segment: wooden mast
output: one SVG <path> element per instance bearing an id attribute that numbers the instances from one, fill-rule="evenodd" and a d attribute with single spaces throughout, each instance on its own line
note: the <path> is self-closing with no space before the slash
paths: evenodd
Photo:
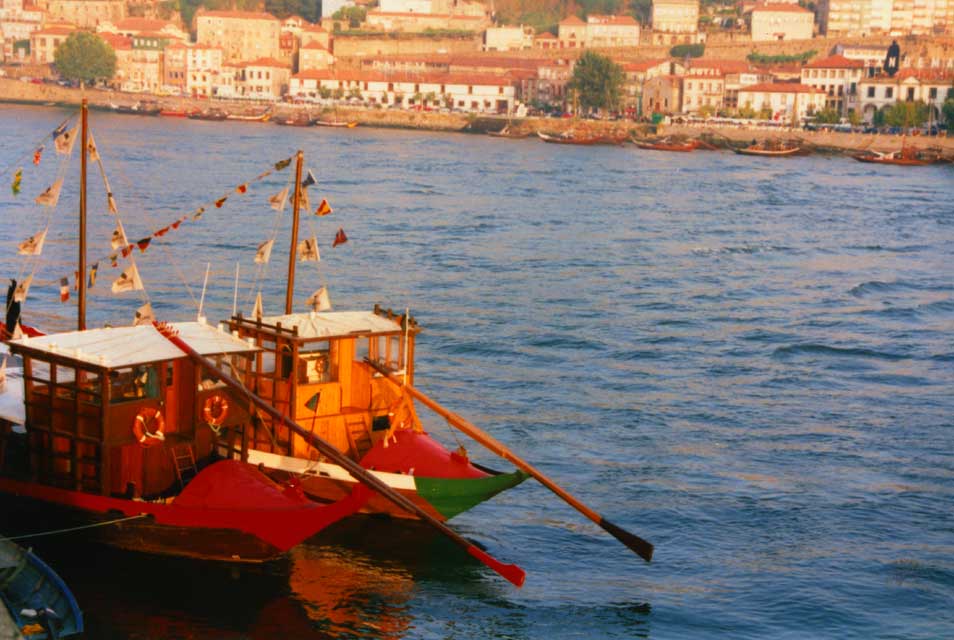
<path id="1" fill-rule="evenodd" d="M 298 232 L 300 212 L 301 190 L 303 163 L 303 150 L 298 150 L 296 157 L 296 165 L 295 188 L 293 200 L 293 221 L 291 235 L 291 244 L 289 254 L 289 258 L 285 305 L 285 314 L 290 314 L 292 310 L 294 291 L 295 268 L 297 253 Z"/>
<path id="2" fill-rule="evenodd" d="M 88 135 L 88 104 L 87 99 L 83 97 L 81 111 L 81 161 L 79 207 L 79 249 L 77 278 L 78 292 L 78 321 L 77 326 L 80 331 L 85 330 L 86 326 L 86 210 Z"/>

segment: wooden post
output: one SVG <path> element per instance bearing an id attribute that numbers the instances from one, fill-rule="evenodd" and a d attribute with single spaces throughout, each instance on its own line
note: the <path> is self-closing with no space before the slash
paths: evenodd
<path id="1" fill-rule="evenodd" d="M 81 162 L 79 208 L 79 250 L 77 282 L 78 288 L 78 319 L 77 326 L 79 331 L 85 330 L 86 326 L 86 191 L 88 144 L 88 104 L 87 99 L 83 97 L 81 111 Z"/>
<path id="2" fill-rule="evenodd" d="M 292 310 L 294 291 L 295 268 L 297 253 L 298 230 L 300 213 L 301 187 L 303 164 L 303 151 L 299 150 L 296 156 L 296 170 L 293 203 L 293 220 L 291 234 L 291 244 L 289 254 L 289 261 L 286 291 L 285 314 L 290 314 Z"/>

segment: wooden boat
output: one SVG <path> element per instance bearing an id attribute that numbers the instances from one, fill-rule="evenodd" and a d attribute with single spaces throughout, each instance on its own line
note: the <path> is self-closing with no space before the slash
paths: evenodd
<path id="1" fill-rule="evenodd" d="M 530 131 L 514 131 L 508 124 L 498 131 L 487 131 L 488 136 L 513 139 L 522 139 L 530 136 Z"/>
<path id="2" fill-rule="evenodd" d="M 329 121 L 318 119 L 314 119 L 313 124 L 317 126 L 344 128 L 353 128 L 357 127 L 359 123 L 356 121 L 339 121 L 337 120 Z"/>
<path id="3" fill-rule="evenodd" d="M 294 126 L 303 127 L 312 126 L 314 122 L 312 118 L 306 114 L 297 114 L 292 116 L 282 117 L 275 117 L 271 119 L 273 123 L 284 126 Z"/>
<path id="4" fill-rule="evenodd" d="M 885 153 L 869 150 L 851 156 L 856 160 L 867 163 L 906 166 L 925 166 L 933 164 L 943 164 L 951 161 L 944 158 L 940 151 L 934 149 L 920 150 L 916 148 L 904 145 L 900 151 Z"/>
<path id="5" fill-rule="evenodd" d="M 580 136 L 569 132 L 565 132 L 560 134 L 546 134 L 537 130 L 537 136 L 546 143 L 560 144 L 591 145 L 599 143 L 603 139 L 599 136 Z"/>
<path id="6" fill-rule="evenodd" d="M 184 118 L 189 116 L 193 111 L 189 110 L 175 109 L 171 109 L 167 108 L 160 111 L 159 115 L 165 117 L 179 117 Z"/>
<path id="7" fill-rule="evenodd" d="M 668 138 L 653 142 L 633 140 L 640 149 L 680 152 L 689 152 L 693 151 L 699 146 L 697 141 L 692 140 L 680 142 L 674 141 Z"/>
<path id="8" fill-rule="evenodd" d="M 140 101 L 132 105 L 125 105 L 111 104 L 110 108 L 113 112 L 123 114 L 137 115 L 156 116 L 160 114 L 161 110 L 157 103 L 146 101 Z"/>
<path id="9" fill-rule="evenodd" d="M 735 153 L 743 155 L 777 157 L 791 156 L 805 153 L 801 146 L 785 142 L 774 141 L 758 144 L 758 143 L 742 148 L 733 149 Z"/>
<path id="10" fill-rule="evenodd" d="M 263 112 L 239 114 L 227 113 L 226 119 L 233 120 L 255 122 L 267 122 L 271 117 L 271 112 L 267 110 Z"/>
<path id="11" fill-rule="evenodd" d="M 71 591 L 55 571 L 32 552 L 7 539 L 0 538 L 0 604 L 5 605 L 13 621 L 26 638 L 64 638 L 82 633 L 84 629 L 83 615 Z"/>
<path id="12" fill-rule="evenodd" d="M 187 117 L 191 119 L 202 120 L 219 121 L 227 119 L 229 114 L 225 110 L 214 108 L 201 111 L 196 111 L 188 114 Z"/>

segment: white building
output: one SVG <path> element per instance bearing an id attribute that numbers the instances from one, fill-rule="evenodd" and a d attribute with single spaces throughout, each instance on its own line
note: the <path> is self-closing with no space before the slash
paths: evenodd
<path id="1" fill-rule="evenodd" d="M 807 85 L 792 83 L 762 83 L 741 88 L 738 92 L 738 99 L 739 107 L 749 107 L 758 111 L 770 109 L 773 119 L 786 122 L 800 122 L 811 114 L 824 108 L 826 95 L 823 91 Z"/>
<path id="2" fill-rule="evenodd" d="M 484 43 L 483 50 L 488 51 L 513 51 L 529 49 L 533 49 L 534 33 L 533 27 L 521 26 L 488 27 L 484 35 Z"/>
<path id="3" fill-rule="evenodd" d="M 807 40 L 812 38 L 814 26 L 814 13 L 796 4 L 791 3 L 757 4 L 751 12 L 751 34 L 753 42 L 770 41 Z"/>
<path id="4" fill-rule="evenodd" d="M 826 107 L 832 108 L 845 115 L 851 110 L 859 110 L 858 94 L 858 85 L 865 76 L 864 63 L 858 60 L 852 60 L 840 55 L 833 55 L 822 59 L 812 61 L 803 67 L 801 73 L 801 83 L 826 92 Z"/>

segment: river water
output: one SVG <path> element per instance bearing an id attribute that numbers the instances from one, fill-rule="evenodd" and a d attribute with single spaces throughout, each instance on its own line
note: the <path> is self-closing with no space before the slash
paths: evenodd
<path id="1" fill-rule="evenodd" d="M 529 573 L 523 589 L 514 588 L 424 528 L 360 517 L 327 530 L 266 572 L 241 572 L 78 547 L 67 539 L 35 542 L 73 588 L 94 638 L 937 638 L 954 636 L 954 204 L 954 169 L 874 167 L 842 158 L 815 157 L 763 160 L 720 152 L 671 154 L 612 147 L 576 148 L 462 135 L 363 129 L 343 131 L 92 114 L 91 126 L 131 241 L 205 205 L 205 215 L 164 236 L 136 258 L 150 299 L 160 319 L 194 318 L 205 266 L 212 263 L 204 315 L 219 320 L 231 312 L 235 263 L 241 262 L 239 307 L 248 314 L 256 288 L 255 249 L 278 229 L 269 275 L 259 274 L 267 314 L 281 311 L 290 215 L 277 222 L 266 200 L 287 182 L 289 169 L 251 184 L 245 196 L 233 190 L 301 147 L 319 183 L 311 188 L 312 208 L 325 196 L 335 213 L 305 221 L 301 233 L 318 237 L 323 261 L 299 268 L 296 304 L 325 283 L 336 309 L 409 308 L 423 328 L 417 348 L 417 386 L 507 444 L 604 516 L 655 543 L 657 557 L 647 565 L 538 484 L 530 481 L 450 521 L 456 529 Z M 3 179 L 0 267 L 11 276 L 24 272 L 15 244 L 43 228 L 45 217 L 31 199 L 53 181 L 58 165 L 48 142 L 40 167 L 31 164 L 32 146 L 66 117 L 61 109 L 0 106 Z M 76 309 L 58 300 L 59 279 L 74 269 L 76 153 L 23 316 L 45 327 L 68 327 Z M 108 284 L 120 273 L 105 261 L 90 300 L 90 325 L 129 322 L 142 300 L 134 294 L 109 295 Z M 98 184 L 90 195 L 90 259 L 108 255 L 111 225 Z M 429 431 L 450 446 L 457 446 L 449 426 L 423 413 Z M 22 162 L 23 194 L 12 197 L 7 180 Z M 473 458 L 506 469 L 473 443 Z M 339 226 L 350 242 L 330 247 Z"/>

